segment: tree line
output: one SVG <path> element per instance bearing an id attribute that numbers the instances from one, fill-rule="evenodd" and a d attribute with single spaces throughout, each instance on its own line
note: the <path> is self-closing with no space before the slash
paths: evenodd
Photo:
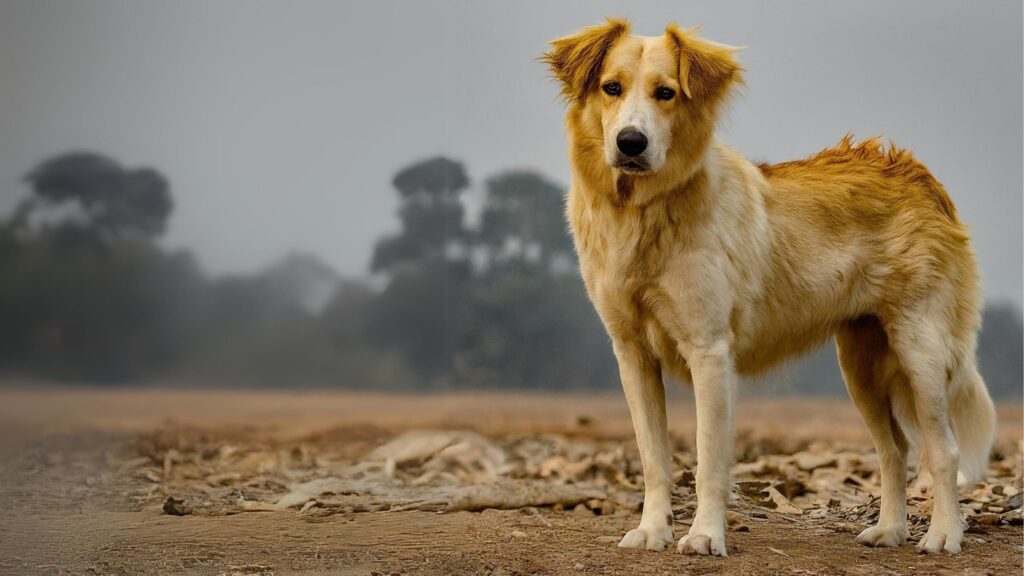
<path id="1" fill-rule="evenodd" d="M 326 387 L 407 390 L 506 388 L 557 390 L 614 388 L 618 372 L 605 334 L 585 295 L 563 216 L 564 189 L 538 173 L 526 170 L 500 173 L 483 181 L 481 210 L 471 225 L 464 200 L 471 187 L 464 165 L 446 157 L 429 158 L 400 170 L 391 181 L 399 202 L 400 230 L 377 241 L 365 278 L 341 278 L 313 255 L 293 255 L 255 274 L 214 277 L 205 275 L 190 251 L 165 249 L 159 242 L 174 208 L 169 181 L 153 168 L 127 168 L 112 159 L 93 153 L 72 153 L 44 161 L 25 177 L 31 194 L 0 222 L 0 375 L 8 382 L 48 380 L 108 384 L 152 383 L 260 387 Z M 982 371 L 995 395 L 1021 395 L 1021 312 L 1003 304 L 986 309 L 980 349 Z M 770 388 L 802 393 L 841 393 L 842 385 L 831 346 L 772 375 Z"/>

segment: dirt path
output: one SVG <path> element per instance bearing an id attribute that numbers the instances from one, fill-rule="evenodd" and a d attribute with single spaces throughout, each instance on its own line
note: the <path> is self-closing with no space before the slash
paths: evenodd
<path id="1" fill-rule="evenodd" d="M 1020 571 L 1020 533 L 997 529 L 971 535 L 962 555 L 954 558 L 918 556 L 911 546 L 898 549 L 867 549 L 854 543 L 851 534 L 837 533 L 827 528 L 811 531 L 779 521 L 755 525 L 747 533 L 730 532 L 730 557 L 723 559 L 686 557 L 672 551 L 656 552 L 616 549 L 613 543 L 639 519 L 632 514 L 609 518 L 580 516 L 570 512 L 543 512 L 550 526 L 538 524 L 516 511 L 442 514 L 424 512 L 368 513 L 355 518 L 333 518 L 329 521 L 310 521 L 293 512 L 233 515 L 224 517 L 173 517 L 152 511 L 48 515 L 15 530 L 14 541 L 32 550 L 4 549 L 4 569 L 10 573 L 135 574 L 270 574 L 432 574 L 766 574 L 1009 574 Z M 60 526 L 61 538 L 54 538 L 56 526 Z M 986 540 L 986 544 L 974 544 L 976 537 Z"/>
<path id="2" fill-rule="evenodd" d="M 1021 409 L 1001 408 L 1000 442 L 990 487 L 963 498 L 973 517 L 961 556 L 919 556 L 914 548 L 868 549 L 854 543 L 852 532 L 862 528 L 878 505 L 871 499 L 874 477 L 869 448 L 849 403 L 829 401 L 755 403 L 741 407 L 740 465 L 726 560 L 615 548 L 615 541 L 639 521 L 636 459 L 623 403 L 619 398 L 469 396 L 418 398 L 365 395 L 227 395 L 187 393 L 81 393 L 58 395 L 0 392 L 0 574 L 507 574 L 1013 574 L 1022 571 L 1022 532 L 999 515 L 1015 505 L 1005 494 L 1020 491 Z M 303 508 L 242 512 L 247 503 L 272 503 L 311 478 L 347 479 L 353 463 L 363 462 L 405 429 L 477 429 L 484 434 L 467 436 L 457 446 L 498 450 L 499 454 L 465 451 L 403 464 L 386 481 L 363 468 L 350 481 L 395 487 L 393 492 L 324 493 L 308 499 Z M 413 493 L 468 485 L 489 473 L 512 481 L 591 486 L 607 493 L 606 499 L 574 507 L 548 506 L 476 512 L 394 511 L 395 503 Z M 692 408 L 682 400 L 672 406 L 677 447 L 676 537 L 685 531 L 693 503 L 686 425 L 676 425 Z M 787 491 L 801 514 L 782 513 L 758 491 L 762 483 Z M 500 471 L 462 466 L 461 453 L 474 462 L 503 459 Z M 163 510 L 168 495 L 182 499 L 184 516 L 170 515 Z M 827 485 L 833 476 L 847 481 Z"/>

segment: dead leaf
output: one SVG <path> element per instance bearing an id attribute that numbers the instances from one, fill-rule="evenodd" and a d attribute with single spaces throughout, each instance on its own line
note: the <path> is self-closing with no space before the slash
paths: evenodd
<path id="1" fill-rule="evenodd" d="M 792 504 L 786 497 L 773 487 L 770 487 L 766 490 L 771 501 L 775 503 L 777 511 L 784 514 L 802 515 L 803 511 Z"/>

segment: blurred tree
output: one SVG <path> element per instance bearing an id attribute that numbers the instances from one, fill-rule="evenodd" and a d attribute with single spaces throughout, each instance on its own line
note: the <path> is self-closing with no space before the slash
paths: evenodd
<path id="1" fill-rule="evenodd" d="M 83 224 L 88 228 L 117 235 L 136 234 L 145 237 L 156 237 L 163 233 L 173 207 L 167 180 L 158 172 L 150 168 L 127 170 L 111 159 L 94 153 L 79 152 L 67 154 L 45 161 L 29 173 L 26 180 L 30 183 L 33 195 L 17 210 L 17 218 L 24 223 L 40 212 L 59 207 L 71 207 L 71 216 L 86 220 Z"/>
<path id="2" fill-rule="evenodd" d="M 203 278 L 189 255 L 162 252 L 150 240 L 164 231 L 172 206 L 167 179 L 153 169 L 126 170 L 109 158 L 93 153 L 70 153 L 43 162 L 26 176 L 32 192 L 2 229 L 0 275 L 0 369 L 48 377 L 94 381 L 121 381 L 137 378 L 171 364 L 178 356 L 187 315 L 180 305 L 185 295 L 192 294 Z"/>
<path id="3" fill-rule="evenodd" d="M 431 387 L 453 387 L 451 368 L 457 349 L 459 327 L 466 322 L 465 317 L 473 313 L 466 300 L 475 287 L 465 262 L 450 262 L 436 258 L 431 266 L 420 268 L 407 268 L 397 271 L 385 288 L 373 302 L 370 308 L 367 334 L 371 340 L 386 349 L 401 353 L 422 384 Z"/>
<path id="4" fill-rule="evenodd" d="M 94 382 L 122 382 L 151 375 L 178 361 L 189 316 L 185 301 L 201 287 L 202 277 L 188 254 L 168 254 L 145 242 L 106 242 L 91 229 L 74 223 L 41 229 L 31 234 L 11 233 L 0 267 L 0 371 L 39 377 Z"/>
<path id="5" fill-rule="evenodd" d="M 1022 322 L 1021 311 L 1008 303 L 989 305 L 984 311 L 982 328 L 979 338 L 979 366 L 991 394 L 996 397 L 1021 397 L 1024 392 L 1024 338 L 1024 322 Z"/>
<path id="6" fill-rule="evenodd" d="M 32 194 L 9 219 L 0 220 L 0 375 L 115 384 L 157 379 L 244 386 L 289 387 L 333 386 L 401 390 L 451 387 L 482 388 L 588 389 L 618 386 L 617 370 L 606 335 L 583 290 L 563 216 L 563 189 L 535 172 L 513 170 L 486 180 L 478 228 L 467 228 L 462 200 L 469 182 L 461 163 L 437 157 L 405 168 L 393 178 L 400 201 L 401 231 L 377 244 L 371 268 L 379 277 L 366 281 L 343 280 L 313 255 L 292 255 L 256 273 L 208 279 L 189 253 L 164 250 L 157 242 L 173 209 L 168 182 L 154 169 L 125 170 L 115 161 L 96 154 L 75 153 L 44 162 L 27 176 Z M 1013 306 L 996 304 L 986 308 L 978 361 L 993 396 L 1021 396 L 1024 337 L 1020 311 Z M 753 386 L 762 392 L 842 394 L 844 389 L 831 343 Z"/>
<path id="7" fill-rule="evenodd" d="M 557 257 L 572 259 L 573 246 L 564 215 L 563 200 L 564 193 L 562 189 L 533 171 L 513 171 L 488 179 L 486 185 L 486 195 L 480 221 L 479 241 L 489 249 L 492 261 L 513 258 L 536 260 L 546 267 Z"/>
<path id="8" fill-rule="evenodd" d="M 376 246 L 371 263 L 371 272 L 393 272 L 395 268 L 404 264 L 422 264 L 447 257 L 446 253 L 453 245 L 465 239 L 464 212 L 461 197 L 469 183 L 463 165 L 442 156 L 417 163 L 399 172 L 392 181 L 401 198 L 399 214 L 402 224 L 402 233 L 382 239 Z"/>
<path id="9" fill-rule="evenodd" d="M 564 217 L 564 190 L 535 172 L 519 170 L 502 174 L 487 180 L 478 232 L 474 236 L 475 243 L 487 254 L 487 265 L 478 271 L 463 306 L 467 310 L 459 327 L 458 349 L 454 365 L 455 376 L 460 385 L 492 388 L 506 386 L 554 390 L 605 387 L 615 384 L 617 372 L 606 335 L 585 295 L 582 282 L 575 270 L 571 239 Z"/>
<path id="10" fill-rule="evenodd" d="M 376 245 L 370 271 L 386 273 L 388 285 L 371 306 L 367 325 L 369 338 L 384 348 L 401 353 L 422 382 L 433 383 L 448 379 L 454 348 L 455 335 L 460 316 L 467 311 L 462 304 L 469 279 L 467 267 L 465 213 L 461 198 L 469 182 L 462 164 L 441 156 L 416 163 L 398 172 L 392 181 L 401 199 L 399 214 L 403 228 L 399 234 L 385 238 Z"/>
<path id="11" fill-rule="evenodd" d="M 476 280 L 463 306 L 468 310 L 460 326 L 458 348 L 454 364 L 455 379 L 461 386 L 476 388 L 521 388 L 555 390 L 606 388 L 616 386 L 618 373 L 607 337 L 585 294 L 581 279 L 573 274 L 553 274 L 538 262 L 519 260 L 491 268 Z"/>

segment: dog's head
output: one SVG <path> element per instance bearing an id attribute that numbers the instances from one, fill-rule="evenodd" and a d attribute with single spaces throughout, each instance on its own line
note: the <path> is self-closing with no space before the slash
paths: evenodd
<path id="1" fill-rule="evenodd" d="M 598 141 L 603 159 L 612 170 L 635 177 L 650 176 L 665 172 L 683 173 L 704 148 L 711 136 L 720 105 L 739 81 L 741 69 L 734 57 L 736 49 L 699 38 L 693 30 L 684 30 L 670 24 L 662 36 L 642 37 L 629 35 L 629 22 L 610 18 L 603 24 L 554 41 L 543 58 L 562 85 L 562 94 L 576 114 L 581 146 L 590 147 L 596 155 Z"/>

